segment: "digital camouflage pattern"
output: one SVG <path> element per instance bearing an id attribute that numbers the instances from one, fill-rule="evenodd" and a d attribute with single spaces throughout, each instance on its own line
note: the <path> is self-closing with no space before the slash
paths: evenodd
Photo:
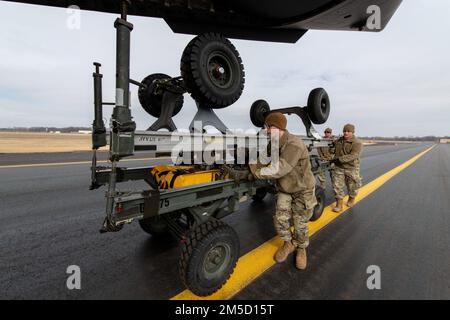
<path id="1" fill-rule="evenodd" d="M 320 171 L 317 175 L 319 181 L 321 186 L 324 186 L 326 182 L 326 176 L 324 171 Z"/>
<path id="2" fill-rule="evenodd" d="M 250 168 L 256 178 L 261 179 L 275 179 L 278 187 L 276 212 L 274 218 L 275 229 L 283 241 L 292 241 L 295 246 L 299 248 L 305 248 L 309 245 L 308 226 L 308 222 L 312 215 L 314 208 L 317 203 L 315 195 L 315 179 L 311 169 L 310 159 L 308 149 L 301 139 L 291 134 L 286 130 L 279 141 L 280 149 L 279 161 L 278 166 L 267 166 L 260 168 Z M 290 231 L 292 226 L 294 227 L 294 232 Z"/>
<path id="3" fill-rule="evenodd" d="M 332 179 L 332 184 L 336 199 L 343 199 L 345 196 L 345 187 L 347 187 L 348 193 L 349 196 L 354 198 L 358 195 L 358 190 L 361 186 L 361 180 L 359 167 L 352 169 L 343 169 L 336 166 L 333 170 Z"/>
<path id="4" fill-rule="evenodd" d="M 332 179 L 333 189 L 335 193 L 336 199 L 343 199 L 345 195 L 344 187 L 346 186 L 350 197 L 356 197 L 358 193 L 358 189 L 361 187 L 360 164 L 360 157 L 362 152 L 363 146 L 362 142 L 355 137 L 346 140 L 342 137 L 335 141 L 335 152 L 334 159 L 337 159 L 334 165 Z"/>
<path id="5" fill-rule="evenodd" d="M 363 146 L 362 142 L 355 137 L 350 138 L 352 139 L 345 140 L 342 136 L 334 142 L 334 158 L 339 160 L 335 165 L 343 169 L 354 169 L 359 168 L 360 160 L 360 156 L 362 152 Z"/>
<path id="6" fill-rule="evenodd" d="M 279 143 L 280 151 L 278 165 L 271 164 L 258 169 L 254 171 L 254 176 L 259 179 L 276 179 L 278 188 L 282 192 L 291 194 L 301 191 L 313 190 L 315 185 L 315 179 L 311 169 L 310 159 L 308 150 L 304 142 L 299 138 L 285 130 L 284 134 L 280 139 Z"/>
<path id="7" fill-rule="evenodd" d="M 309 244 L 309 231 L 308 222 L 312 216 L 314 208 L 317 203 L 313 187 L 312 190 L 303 191 L 293 194 L 278 192 L 277 196 L 276 213 L 274 217 L 274 224 L 277 232 L 281 239 L 288 242 L 291 240 L 295 247 L 300 248 L 306 248 Z M 292 234 L 291 227 L 294 226 L 294 231 Z"/>
<path id="8" fill-rule="evenodd" d="M 334 146 L 332 147 L 321 147 L 317 148 L 318 154 L 321 160 L 325 161 L 329 161 L 333 159 L 334 155 Z M 317 176 L 321 186 L 324 187 L 326 182 L 326 175 L 325 171 L 320 171 Z M 330 170 L 330 176 L 332 179 L 332 170 Z"/>

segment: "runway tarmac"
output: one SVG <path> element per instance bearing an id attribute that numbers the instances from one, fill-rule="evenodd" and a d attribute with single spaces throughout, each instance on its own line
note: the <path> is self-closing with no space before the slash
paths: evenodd
<path id="1" fill-rule="evenodd" d="M 102 234 L 98 232 L 104 217 L 105 204 L 104 189 L 88 191 L 90 172 L 88 163 L 52 166 L 0 167 L 0 299 L 168 299 L 185 290 L 178 277 L 179 242 L 169 236 L 162 239 L 154 239 L 142 231 L 137 223 L 128 225 L 118 233 Z M 450 299 L 450 145 L 438 145 L 414 163 L 312 237 L 309 250 L 309 265 L 306 271 L 296 271 L 292 261 L 274 266 L 236 295 L 235 299 L 416 299 Z M 263 203 L 243 203 L 240 211 L 223 219 L 239 233 L 242 256 L 275 236 L 272 221 L 274 207 L 273 198 L 267 197 Z M 366 146 L 360 166 L 364 184 L 376 178 L 428 148 L 432 144 Z M 81 290 L 68 290 L 66 286 L 68 265 L 78 265 L 82 271 Z M 371 265 L 378 265 L 381 271 L 381 290 L 368 290 L 366 268 Z M 0 166 L 31 163 L 17 157 L 1 161 Z M 79 157 L 58 155 L 54 162 L 68 162 L 83 161 Z M 150 165 L 152 161 L 128 161 L 126 166 Z M 334 201 L 332 191 L 328 187 L 326 205 Z M 40 162 L 51 160 L 51 156 L 47 155 Z"/>

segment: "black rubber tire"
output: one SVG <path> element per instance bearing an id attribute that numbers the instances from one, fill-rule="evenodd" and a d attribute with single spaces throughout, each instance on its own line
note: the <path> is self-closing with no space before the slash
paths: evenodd
<path id="1" fill-rule="evenodd" d="M 329 116 L 330 110 L 330 101 L 327 92 L 322 88 L 316 88 L 310 92 L 308 99 L 307 110 L 308 110 L 308 114 L 311 120 L 315 124 L 322 124 L 326 122 Z"/>
<path id="2" fill-rule="evenodd" d="M 186 240 L 182 241 L 181 250 L 181 257 L 179 263 L 179 269 L 181 278 L 186 287 L 198 296 L 208 296 L 220 289 L 230 277 L 233 272 L 239 257 L 240 244 L 238 236 L 233 228 L 218 220 L 210 220 L 199 225 L 190 232 Z M 219 266 L 215 276 L 207 272 L 208 253 L 212 254 L 214 250 L 218 250 L 227 247 L 223 253 L 225 261 L 218 262 Z"/>
<path id="3" fill-rule="evenodd" d="M 322 215 L 324 210 L 325 192 L 320 186 L 316 186 L 315 190 L 315 194 L 317 202 L 316 206 L 314 208 L 312 218 L 311 216 L 310 221 L 315 221 L 319 219 Z"/>
<path id="4" fill-rule="evenodd" d="M 258 202 L 262 202 L 265 197 L 266 196 L 268 192 L 266 188 L 264 187 L 262 187 L 257 189 L 255 195 L 252 196 L 253 201 Z"/>
<path id="5" fill-rule="evenodd" d="M 187 90 L 195 100 L 206 107 L 213 108 L 224 108 L 234 103 L 241 95 L 243 91 L 245 79 L 243 64 L 238 52 L 229 40 L 217 33 L 206 33 L 193 38 L 186 47 L 183 53 L 180 67 L 182 76 Z M 222 78 L 219 73 L 214 74 L 212 70 L 213 65 L 217 67 L 213 70 L 219 70 L 219 67 L 223 67 L 224 71 Z"/>
<path id="6" fill-rule="evenodd" d="M 156 74 L 151 74 L 142 80 L 142 83 L 146 85 L 146 88 L 140 87 L 138 91 L 138 98 L 141 105 L 145 111 L 154 117 L 158 118 L 161 114 L 162 102 L 163 95 L 160 93 L 155 93 L 156 86 L 154 81 L 157 80 L 170 79 L 171 77 L 165 74 L 155 73 Z M 172 117 L 179 113 L 183 105 L 184 100 L 183 95 L 180 94 L 176 102 L 176 106 Z"/>
<path id="7" fill-rule="evenodd" d="M 261 99 L 256 101 L 251 105 L 250 112 L 250 118 L 252 123 L 257 127 L 261 128 L 264 126 L 265 120 L 266 115 L 270 112 L 270 107 L 268 103 L 264 100 Z"/>
<path id="8" fill-rule="evenodd" d="M 143 231 L 155 237 L 163 236 L 169 233 L 169 228 L 167 222 L 160 216 L 156 216 L 150 218 L 138 220 L 139 224 Z"/>

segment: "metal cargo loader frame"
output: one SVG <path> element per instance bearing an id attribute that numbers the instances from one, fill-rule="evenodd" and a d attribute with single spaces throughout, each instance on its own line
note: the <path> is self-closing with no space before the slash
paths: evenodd
<path id="1" fill-rule="evenodd" d="M 102 75 L 100 71 L 101 63 L 94 63 L 95 70 L 93 74 L 94 90 L 94 117 L 92 135 L 93 153 L 91 171 L 91 189 L 96 189 L 107 185 L 106 198 L 106 216 L 100 232 L 113 232 L 121 230 L 125 224 L 137 220 L 144 231 L 156 236 L 170 232 L 181 240 L 182 252 L 180 259 L 180 274 L 185 286 L 198 295 L 205 296 L 217 291 L 227 280 L 232 273 L 239 255 L 239 244 L 237 233 L 220 219 L 238 210 L 240 203 L 249 199 L 262 200 L 267 193 L 276 193 L 276 187 L 272 181 L 262 180 L 237 182 L 225 179 L 225 174 L 217 181 L 175 189 L 159 190 L 152 172 L 153 166 L 128 168 L 118 166 L 119 161 L 140 151 L 151 151 L 157 157 L 171 154 L 175 143 L 186 134 L 194 136 L 199 133 L 205 139 L 220 139 L 225 136 L 191 132 L 187 134 L 157 131 L 163 127 L 174 132 L 175 126 L 171 118 L 175 107 L 177 95 L 187 92 L 180 77 L 173 78 L 160 82 L 163 89 L 161 116 L 147 131 L 136 131 L 136 125 L 131 116 L 129 91 L 130 83 L 143 88 L 146 84 L 130 79 L 130 34 L 134 26 L 126 20 L 129 1 L 122 1 L 122 14 L 114 23 L 117 37 L 116 60 L 116 89 L 115 102 L 102 102 Z M 308 135 L 302 138 L 310 151 L 318 147 L 327 146 L 332 142 L 321 139 L 313 127 L 306 107 L 293 107 L 274 110 L 287 114 L 299 115 Z M 226 128 L 211 109 L 205 113 L 199 105 L 199 110 L 194 119 L 207 120 L 221 131 Z M 118 191 L 117 184 L 127 181 L 144 181 L 149 188 L 136 191 Z M 97 149 L 109 145 L 109 156 L 110 166 L 97 166 Z M 330 169 L 330 163 L 321 161 L 317 155 L 311 155 L 311 161 L 314 174 Z M 103 121 L 103 108 L 106 104 L 114 106 L 108 130 Z M 319 218 L 323 208 L 323 189 L 317 189 L 316 194 L 322 201 L 315 209 L 314 218 Z M 236 140 L 243 137 L 238 135 L 226 135 L 226 139 L 231 139 L 233 145 L 238 145 Z M 201 163 L 195 165 L 200 170 L 211 169 L 211 165 Z M 221 165 L 215 163 L 214 168 L 220 169 Z M 243 139 L 252 139 L 256 136 L 247 136 Z"/>

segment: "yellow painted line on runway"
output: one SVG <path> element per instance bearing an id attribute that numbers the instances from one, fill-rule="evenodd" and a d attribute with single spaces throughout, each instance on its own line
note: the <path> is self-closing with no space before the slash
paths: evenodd
<path id="1" fill-rule="evenodd" d="M 89 161 L 80 161 L 78 162 L 69 162 L 47 163 L 28 164 L 18 165 L 6 165 L 0 166 L 0 169 L 7 168 L 20 168 L 35 167 L 56 166 L 75 165 L 86 164 L 90 164 L 93 162 Z M 162 157 L 160 158 L 145 158 L 127 159 L 123 159 L 119 161 L 121 162 L 140 161 L 157 160 L 166 159 L 170 159 L 170 157 Z M 97 163 L 107 163 L 110 161 L 104 160 L 99 160 L 101 161 L 97 161 Z"/>
<path id="2" fill-rule="evenodd" d="M 282 245 L 282 241 L 277 236 L 239 258 L 238 262 L 233 274 L 224 286 L 218 291 L 212 295 L 207 297 L 201 297 L 197 296 L 188 290 L 186 290 L 171 298 L 171 300 L 223 300 L 231 298 L 275 264 L 273 257 L 278 247 Z M 361 188 L 355 201 L 355 205 L 372 193 L 400 172 L 405 169 L 434 147 L 433 146 L 418 154 L 402 164 L 365 185 Z M 349 208 L 344 205 L 344 210 L 338 213 L 331 211 L 333 204 L 325 208 L 321 218 L 313 222 L 309 222 L 309 235 L 312 236 L 331 222 L 341 215 L 346 212 Z M 349 199 L 346 196 L 344 203 Z"/>

